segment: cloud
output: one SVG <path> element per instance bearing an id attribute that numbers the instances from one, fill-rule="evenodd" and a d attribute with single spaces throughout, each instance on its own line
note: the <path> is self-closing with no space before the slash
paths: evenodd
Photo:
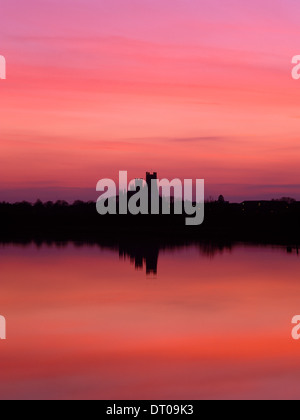
<path id="1" fill-rule="evenodd" d="M 181 143 L 188 143 L 207 142 L 219 142 L 228 141 L 228 138 L 226 137 L 208 136 L 203 136 L 199 137 L 181 138 L 169 139 L 169 141 Z"/>

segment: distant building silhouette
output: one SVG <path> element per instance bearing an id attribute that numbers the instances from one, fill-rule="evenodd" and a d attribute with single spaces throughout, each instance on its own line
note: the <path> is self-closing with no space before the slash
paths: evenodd
<path id="1" fill-rule="evenodd" d="M 148 186 L 151 186 L 151 181 L 153 180 L 157 180 L 157 172 L 152 173 L 152 174 L 149 172 L 147 172 L 146 175 L 146 182 Z"/>
<path id="2" fill-rule="evenodd" d="M 151 197 L 159 193 L 158 188 L 157 179 L 158 181 L 157 172 L 152 173 L 148 172 L 146 174 L 146 183 L 148 187 L 148 199 L 149 213 L 151 213 Z M 156 181 L 155 184 L 155 190 L 152 190 L 152 181 Z"/>
<path id="3" fill-rule="evenodd" d="M 152 173 L 147 172 L 146 175 L 146 181 L 148 188 L 151 194 L 152 188 L 152 182 L 153 180 L 156 181 L 156 191 L 154 191 L 154 194 L 157 190 L 158 192 L 157 178 L 158 180 L 157 173 L 157 172 Z"/>
<path id="4" fill-rule="evenodd" d="M 218 198 L 217 202 L 220 206 L 221 205 L 229 204 L 229 201 L 226 201 L 223 195 L 220 195 Z"/>

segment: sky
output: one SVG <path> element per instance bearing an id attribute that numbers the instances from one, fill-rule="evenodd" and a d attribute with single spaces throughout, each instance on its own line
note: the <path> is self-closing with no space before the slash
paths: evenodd
<path id="1" fill-rule="evenodd" d="M 300 151 L 299 135 L 300 121 L 300 82 L 292 79 L 292 57 L 300 53 L 299 28 L 300 3 L 296 0 L 142 0 L 19 0 L 1 0 L 0 52 L 7 60 L 7 80 L 0 80 L 0 201 L 75 199 L 97 199 L 96 184 L 102 178 L 117 179 L 120 170 L 128 170 L 129 178 L 142 177 L 146 171 L 157 171 L 160 178 L 180 178 L 205 179 L 206 195 L 217 198 L 220 193 L 232 201 L 275 198 L 290 196 L 300 199 L 299 169 Z"/>

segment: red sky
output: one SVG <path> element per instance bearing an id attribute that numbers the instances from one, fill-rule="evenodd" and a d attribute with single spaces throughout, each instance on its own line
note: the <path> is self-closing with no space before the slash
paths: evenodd
<path id="1" fill-rule="evenodd" d="M 300 82 L 291 79 L 292 57 L 300 53 L 299 28 L 300 3 L 290 0 L 254 1 L 222 0 L 142 0 L 62 0 L 25 1 L 1 0 L 0 54 L 7 59 L 7 80 L 0 82 L 1 131 L 0 136 L 0 200 L 71 199 L 82 198 L 97 199 L 96 184 L 100 178 L 116 178 L 119 170 L 128 170 L 131 177 L 142 176 L 146 170 L 157 170 L 160 177 L 205 178 L 207 195 L 223 194 L 229 199 L 270 198 L 288 195 L 300 199 L 299 173 Z"/>

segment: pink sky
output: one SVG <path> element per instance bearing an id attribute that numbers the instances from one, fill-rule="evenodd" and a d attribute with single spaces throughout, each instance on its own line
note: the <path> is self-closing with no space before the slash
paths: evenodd
<path id="1" fill-rule="evenodd" d="M 15 0 L 1 0 L 0 52 L 7 60 L 7 81 L 0 81 L 1 128 L 0 137 L 0 200 L 97 198 L 96 183 L 101 178 L 116 178 L 119 170 L 129 170 L 129 176 L 143 176 L 146 170 L 157 170 L 160 177 L 202 178 L 206 180 L 206 195 L 224 194 L 228 199 L 267 198 L 290 195 L 300 199 L 298 172 L 300 156 L 299 134 L 300 122 L 300 82 L 291 78 L 292 56 L 300 54 L 299 23 L 300 4 L 291 0 L 254 1 L 222 0 L 108 0 L 29 0 L 22 2 Z"/>

